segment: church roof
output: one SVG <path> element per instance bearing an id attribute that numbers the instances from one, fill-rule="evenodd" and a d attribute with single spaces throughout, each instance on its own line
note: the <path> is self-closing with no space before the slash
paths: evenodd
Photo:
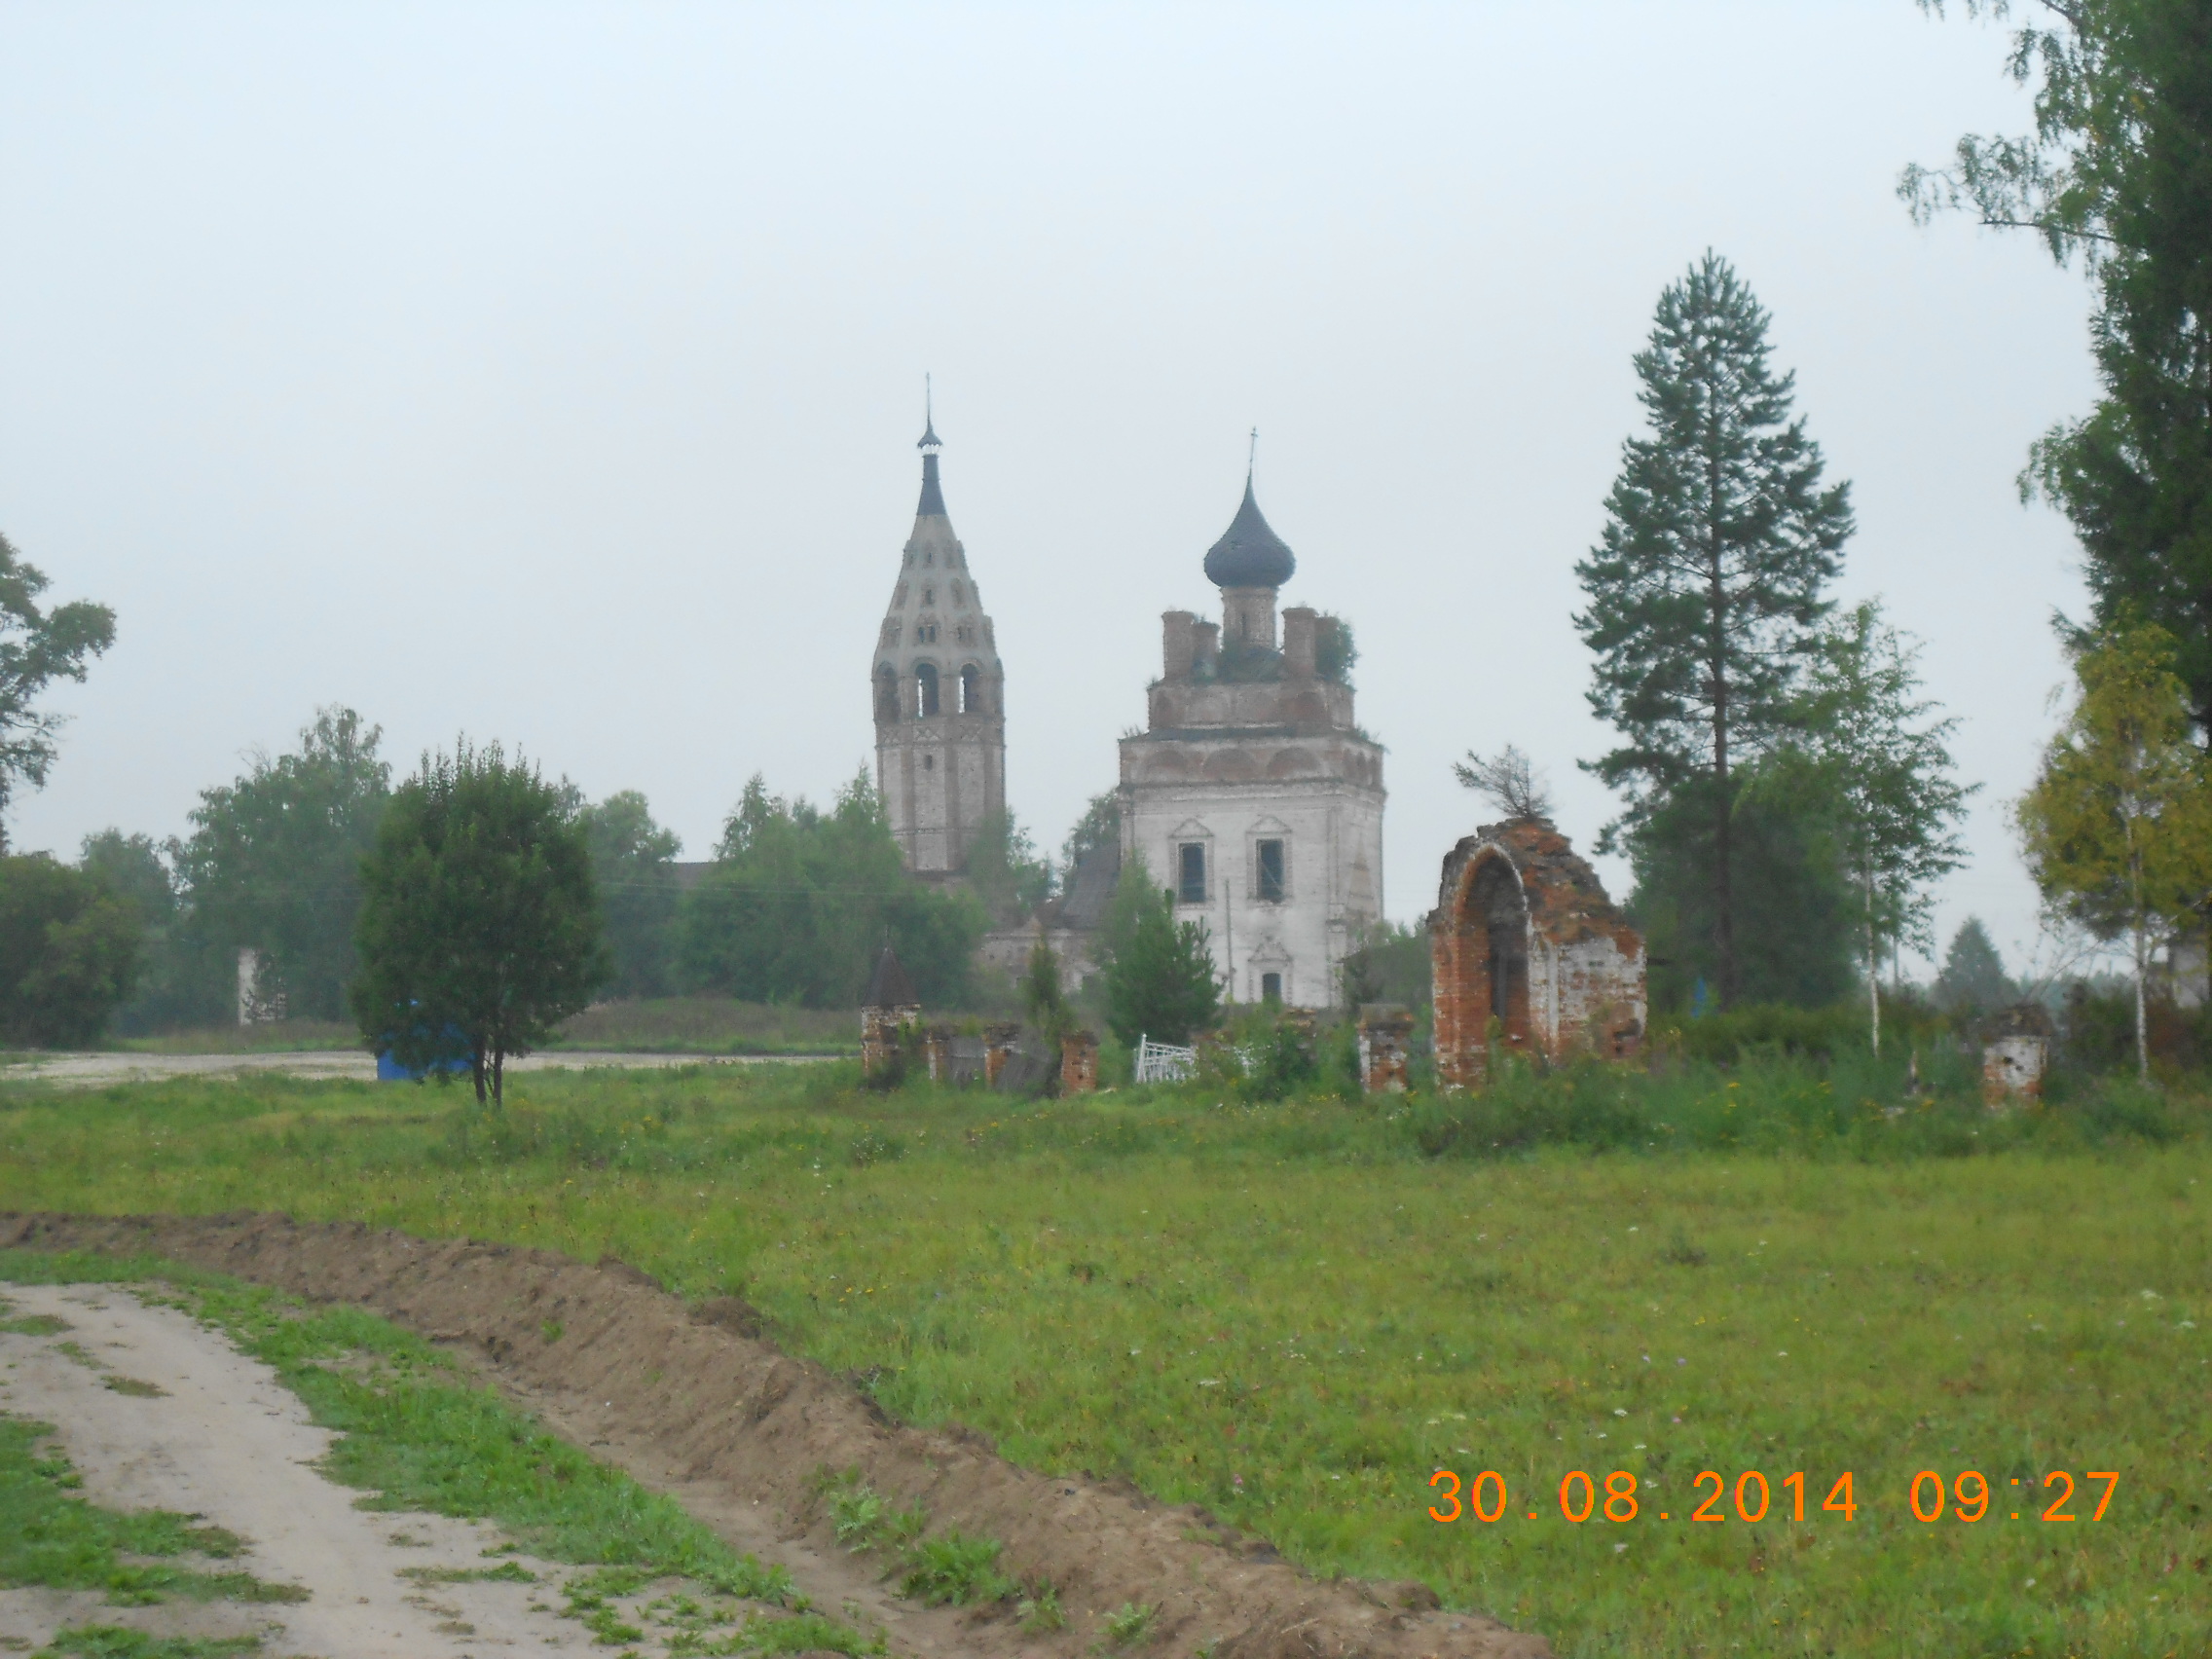
<path id="1" fill-rule="evenodd" d="M 1204 559 L 1204 571 L 1209 580 L 1221 588 L 1280 587 L 1295 572 L 1295 556 L 1268 524 L 1258 506 L 1249 475 L 1243 499 L 1226 534 L 1212 545 Z"/>
<path id="2" fill-rule="evenodd" d="M 948 517 L 940 483 L 938 455 L 933 451 L 924 455 L 921 492 L 917 508 L 917 517 Z"/>
<path id="3" fill-rule="evenodd" d="M 881 948 L 874 964 L 862 1007 L 892 1009 L 918 1006 L 919 1000 L 891 944 L 887 940 Z"/>

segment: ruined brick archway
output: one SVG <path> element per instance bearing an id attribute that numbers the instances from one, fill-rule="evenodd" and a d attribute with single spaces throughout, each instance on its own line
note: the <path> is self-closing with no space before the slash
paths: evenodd
<path id="1" fill-rule="evenodd" d="M 1438 1082 L 1446 1087 L 1478 1087 L 1485 1077 L 1493 1039 L 1503 1051 L 1555 1059 L 1577 1048 L 1624 1058 L 1640 1048 L 1645 1015 L 1644 952 L 1642 939 L 1612 906 L 1594 871 L 1548 822 L 1532 819 L 1486 828 L 1459 842 L 1444 862 L 1437 908 L 1430 916 L 1435 1052 Z"/>
<path id="2" fill-rule="evenodd" d="M 1450 947 L 1437 967 L 1436 996 L 1439 1013 L 1450 1002 L 1458 1032 L 1482 1045 L 1493 1036 L 1513 1049 L 1526 1049 L 1530 1036 L 1530 913 L 1518 872 L 1498 849 L 1491 847 L 1469 862 L 1462 871 L 1452 906 Z"/>

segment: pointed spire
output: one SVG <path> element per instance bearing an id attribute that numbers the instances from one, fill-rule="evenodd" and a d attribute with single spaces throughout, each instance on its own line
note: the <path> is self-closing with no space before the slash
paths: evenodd
<path id="1" fill-rule="evenodd" d="M 926 453 L 941 448 L 941 442 L 934 431 L 934 424 L 932 376 L 925 374 L 925 432 L 916 447 Z"/>
<path id="2" fill-rule="evenodd" d="M 939 453 L 942 446 L 934 429 L 933 396 L 930 377 L 925 375 L 925 431 L 917 446 L 923 453 L 923 478 L 916 517 L 948 517 L 939 479 Z"/>

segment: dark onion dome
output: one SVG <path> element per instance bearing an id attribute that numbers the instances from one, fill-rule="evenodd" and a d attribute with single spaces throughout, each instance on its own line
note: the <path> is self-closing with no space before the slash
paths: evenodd
<path id="1" fill-rule="evenodd" d="M 1210 581 L 1223 588 L 1279 588 L 1295 571 L 1295 555 L 1267 523 L 1258 506 L 1249 477 L 1242 502 L 1226 534 L 1206 553 L 1203 571 Z"/>

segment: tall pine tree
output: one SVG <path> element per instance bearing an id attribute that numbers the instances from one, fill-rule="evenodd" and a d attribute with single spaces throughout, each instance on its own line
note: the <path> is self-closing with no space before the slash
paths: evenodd
<path id="1" fill-rule="evenodd" d="M 1623 828 L 1633 829 L 1661 810 L 1694 803 L 1712 825 L 1710 881 L 1716 988 L 1723 1007 L 1735 1001 L 1738 983 L 1731 821 L 1744 765 L 1770 751 L 1791 722 L 1796 676 L 1829 607 L 1825 595 L 1853 526 L 1846 484 L 1823 486 L 1823 458 L 1792 412 L 1793 377 L 1769 367 L 1768 315 L 1726 261 L 1712 252 L 1662 294 L 1649 346 L 1634 359 L 1651 430 L 1627 440 L 1601 544 L 1576 569 L 1590 602 L 1574 622 L 1597 658 L 1591 706 L 1624 740 L 1589 768 L 1629 798 Z"/>

